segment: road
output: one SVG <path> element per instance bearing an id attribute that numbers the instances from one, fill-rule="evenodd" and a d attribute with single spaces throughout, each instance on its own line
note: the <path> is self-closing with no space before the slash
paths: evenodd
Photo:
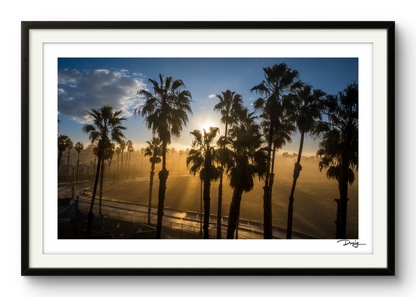
<path id="1" fill-rule="evenodd" d="M 148 207 L 141 205 L 111 201 L 102 200 L 102 214 L 113 217 L 129 221 L 146 223 Z M 164 208 L 163 226 L 172 228 L 181 229 L 189 232 L 198 233 L 201 227 L 199 214 L 195 212 L 183 211 Z M 239 226 L 239 239 L 263 239 L 263 231 L 260 223 L 241 219 Z M 86 214 L 89 210 L 91 202 L 91 198 L 85 197 L 80 195 L 81 191 L 92 186 L 93 182 L 88 182 L 75 185 L 75 193 L 79 194 L 80 208 Z M 58 187 L 58 198 L 61 199 L 67 197 L 71 197 L 72 193 L 72 185 Z M 209 228 L 211 236 L 215 237 L 217 226 L 217 218 L 211 215 Z M 285 238 L 286 234 L 286 230 L 277 227 L 273 227 L 273 236 L 277 238 Z M 226 238 L 227 218 L 223 216 L 222 221 L 222 238 Z M 152 207 L 151 212 L 151 222 L 156 224 L 157 218 L 157 208 Z M 104 186 L 114 183 L 129 183 L 128 179 L 125 180 L 105 181 Z M 296 233 L 291 237 L 294 239 L 300 239 L 311 238 L 308 236 Z M 98 213 L 99 201 L 97 196 L 94 205 L 94 213 Z M 149 178 L 143 177 L 144 180 Z"/>

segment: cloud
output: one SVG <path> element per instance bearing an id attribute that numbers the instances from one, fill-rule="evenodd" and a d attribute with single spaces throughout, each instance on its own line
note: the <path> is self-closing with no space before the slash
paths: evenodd
<path id="1" fill-rule="evenodd" d="M 216 94 L 211 94 L 207 97 L 210 98 L 215 98 L 216 96 Z"/>
<path id="2" fill-rule="evenodd" d="M 144 83 L 142 78 L 133 78 L 126 69 L 111 71 L 107 69 L 99 69 L 89 72 L 81 72 L 76 69 L 72 70 L 65 69 L 58 72 L 58 112 L 80 123 L 87 123 L 91 120 L 85 110 L 97 109 L 105 105 L 109 104 L 116 110 L 123 110 L 122 116 L 127 117 L 133 115 L 134 109 L 143 101 L 140 97 L 136 95 L 137 91 L 146 88 L 146 84 Z"/>

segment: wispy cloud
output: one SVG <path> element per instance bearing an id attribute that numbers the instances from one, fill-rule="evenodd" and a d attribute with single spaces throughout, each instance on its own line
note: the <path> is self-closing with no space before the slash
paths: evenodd
<path id="1" fill-rule="evenodd" d="M 122 116 L 127 117 L 133 115 L 133 110 L 141 103 L 142 99 L 136 94 L 139 89 L 147 88 L 141 77 L 135 78 L 129 75 L 128 70 L 123 69 L 115 71 L 111 71 L 107 69 L 99 69 L 89 72 L 80 72 L 76 69 L 72 70 L 65 69 L 58 72 L 58 107 L 59 113 L 81 123 L 86 123 L 91 120 L 85 110 L 97 109 L 108 104 L 112 106 L 116 110 L 123 110 Z"/>
<path id="2" fill-rule="evenodd" d="M 216 94 L 211 94 L 207 97 L 210 98 L 215 98 L 216 96 Z"/>

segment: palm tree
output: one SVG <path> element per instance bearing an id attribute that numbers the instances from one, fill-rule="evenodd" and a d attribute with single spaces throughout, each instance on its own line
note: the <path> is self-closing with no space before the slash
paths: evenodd
<path id="1" fill-rule="evenodd" d="M 110 170 L 112 161 L 115 151 L 116 153 L 115 147 L 116 146 L 112 143 L 110 147 L 108 149 L 106 153 L 107 157 L 107 159 L 109 167 L 109 172 Z"/>
<path id="2" fill-rule="evenodd" d="M 208 132 L 204 129 L 202 134 L 200 130 L 195 130 L 190 133 L 193 136 L 192 147 L 186 160 L 187 167 L 192 163 L 190 171 L 194 176 L 198 171 L 204 182 L 204 194 L 203 198 L 204 202 L 204 224 L 203 228 L 204 232 L 204 239 L 209 239 L 209 226 L 210 204 L 210 191 L 211 181 L 219 178 L 219 170 L 214 166 L 215 154 L 215 140 L 219 132 L 219 128 L 210 127 Z"/>
<path id="3" fill-rule="evenodd" d="M 225 146 L 219 149 L 225 155 L 229 155 L 226 163 L 227 173 L 230 178 L 230 185 L 233 189 L 233 194 L 228 217 L 227 239 L 233 239 L 235 234 L 239 218 L 241 201 L 243 192 L 248 192 L 252 190 L 254 186 L 254 178 L 256 175 L 261 179 L 267 172 L 267 156 L 265 152 L 261 147 L 263 143 L 263 136 L 260 131 L 260 126 L 255 123 L 253 115 L 246 110 L 238 116 L 238 122 L 230 131 L 231 136 L 228 140 L 230 143 L 230 149 Z"/>
<path id="4" fill-rule="evenodd" d="M 141 167 L 142 171 L 144 169 L 143 167 L 144 163 L 143 161 L 145 154 L 146 150 L 145 148 L 141 148 L 140 150 L 141 156 L 141 163 L 142 169 Z"/>
<path id="5" fill-rule="evenodd" d="M 78 180 L 79 166 L 79 159 L 80 153 L 84 148 L 83 143 L 79 142 L 78 142 L 75 144 L 75 148 L 77 152 L 77 168 L 76 172 L 77 178 L 77 182 L 78 184 Z"/>
<path id="6" fill-rule="evenodd" d="M 264 203 L 264 239 L 272 239 L 272 208 L 270 192 L 270 183 L 271 155 L 274 132 L 277 122 L 280 117 L 277 111 L 281 111 L 282 97 L 302 84 L 299 80 L 299 74 L 297 70 L 293 70 L 284 63 L 271 66 L 273 67 L 263 67 L 265 78 L 260 84 L 252 88 L 251 90 L 256 92 L 263 96 L 254 102 L 254 108 L 268 114 L 270 123 L 269 128 L 269 135 L 267 153 L 267 173 L 265 177 L 265 182 L 263 199 Z"/>
<path id="7" fill-rule="evenodd" d="M 354 173 L 352 169 L 358 170 L 358 85 L 354 83 L 350 85 L 336 96 L 327 96 L 325 103 L 326 109 L 325 113 L 328 117 L 328 121 L 319 123 L 315 130 L 315 135 L 322 135 L 322 137 L 317 155 L 320 159 L 319 165 L 320 171 L 324 168 L 328 168 L 327 177 L 337 180 L 340 194 L 340 198 L 335 200 L 337 204 L 336 238 L 342 239 L 346 239 L 346 225 L 348 194 L 348 185 L 354 183 Z"/>
<path id="8" fill-rule="evenodd" d="M 101 157 L 102 159 L 102 163 L 100 177 L 100 185 L 99 206 L 99 215 L 103 214 L 102 213 L 101 211 L 102 205 L 103 183 L 104 178 L 105 168 L 106 161 L 110 160 L 112 158 L 114 151 L 114 144 L 109 141 L 107 141 L 102 155 Z M 97 157 L 99 152 L 99 151 L 98 147 L 93 148 L 93 152 Z"/>
<path id="9" fill-rule="evenodd" d="M 124 151 L 126 147 L 126 143 L 123 139 L 119 144 L 121 151 L 121 175 L 123 172 L 123 157 Z"/>
<path id="10" fill-rule="evenodd" d="M 154 79 L 148 79 L 153 86 L 153 94 L 143 88 L 136 93 L 145 97 L 146 102 L 134 111 L 138 113 L 145 118 L 146 125 L 153 133 L 158 135 L 162 142 L 162 169 L 159 174 L 160 181 L 159 186 L 158 219 L 157 223 L 156 238 L 160 240 L 161 236 L 162 221 L 166 188 L 166 183 L 168 176 L 168 172 L 166 168 L 166 154 L 167 146 L 171 141 L 171 136 L 178 138 L 184 126 L 189 121 L 187 113 L 193 113 L 190 104 L 192 100 L 191 93 L 187 90 L 182 90 L 185 86 L 182 80 L 175 80 L 171 77 L 165 77 L 159 74 L 159 82 Z"/>
<path id="11" fill-rule="evenodd" d="M 228 126 L 234 124 L 234 114 L 238 112 L 243 108 L 242 103 L 243 101 L 241 95 L 236 93 L 229 90 L 216 95 L 220 102 L 214 106 L 214 110 L 220 112 L 222 116 L 221 119 L 221 123 L 225 124 L 225 132 L 224 136 L 226 140 L 228 136 Z M 220 170 L 221 170 L 219 186 L 218 191 L 218 198 L 217 221 L 217 239 L 221 239 L 221 230 L 222 208 L 222 200 L 223 178 L 223 174 L 224 166 L 220 159 L 221 166 Z M 225 145 L 226 141 L 222 144 Z"/>
<path id="12" fill-rule="evenodd" d="M 273 142 L 272 155 L 271 167 L 270 176 L 270 188 L 269 186 L 270 193 L 270 197 L 272 197 L 272 194 L 275 176 L 274 172 L 276 157 L 276 150 L 280 149 L 288 142 L 292 142 L 291 135 L 296 129 L 296 128 L 291 121 L 284 117 L 283 119 L 279 119 L 276 126 L 274 130 Z M 268 139 L 269 137 L 269 128 L 270 124 L 268 120 L 264 119 L 262 124 L 265 138 Z M 264 115 L 261 116 L 264 117 Z"/>
<path id="13" fill-rule="evenodd" d="M 178 166 L 179 168 L 182 164 L 181 162 L 181 158 L 185 153 L 185 151 L 183 150 L 179 150 L 178 154 L 179 156 L 179 166 Z M 182 168 L 179 169 L 182 171 Z"/>
<path id="14" fill-rule="evenodd" d="M 155 165 L 161 162 L 161 158 L 160 157 L 162 154 L 161 142 L 159 138 L 153 137 L 152 141 L 147 141 L 148 145 L 148 146 L 145 150 L 145 156 L 150 156 L 149 160 L 151 164 L 150 180 L 149 191 L 148 217 L 148 224 L 152 223 L 151 222 L 151 211 L 152 199 L 153 179 L 154 175 Z"/>
<path id="15" fill-rule="evenodd" d="M 70 163 L 69 165 L 70 157 L 70 152 L 72 149 L 74 145 L 72 141 L 69 141 L 67 144 L 67 151 L 68 149 L 67 155 L 68 153 L 67 162 L 67 180 L 69 183 L 69 175 Z"/>
<path id="16" fill-rule="evenodd" d="M 117 155 L 117 169 L 118 173 L 120 169 L 119 159 L 121 151 L 120 145 L 115 151 Z"/>
<path id="17" fill-rule="evenodd" d="M 70 143 L 72 143 L 71 139 L 68 136 L 64 135 L 59 135 L 58 140 L 58 152 L 59 150 L 58 159 L 58 171 L 59 173 L 60 162 L 61 164 L 61 159 L 63 155 L 63 152 L 69 147 Z"/>
<path id="18" fill-rule="evenodd" d="M 297 161 L 294 166 L 294 170 L 292 188 L 290 194 L 288 208 L 287 233 L 286 239 L 291 239 L 292 233 L 294 193 L 297 180 L 302 169 L 302 167 L 300 163 L 301 159 L 304 141 L 304 136 L 310 132 L 311 132 L 315 125 L 316 121 L 321 119 L 321 113 L 323 106 L 322 101 L 325 94 L 321 89 L 314 89 L 309 85 L 307 84 L 296 90 L 293 94 L 289 94 L 285 99 L 289 110 L 293 111 L 292 117 L 301 135 Z"/>
<path id="19" fill-rule="evenodd" d="M 106 105 L 97 110 L 93 109 L 87 112 L 92 118 L 93 123 L 84 125 L 82 129 L 83 132 L 89 134 L 89 138 L 92 143 L 98 142 L 98 149 L 97 153 L 98 161 L 96 174 L 93 192 L 90 209 L 88 215 L 88 219 L 86 236 L 90 238 L 91 232 L 92 220 L 94 216 L 93 211 L 94 202 L 98 183 L 98 179 L 100 171 L 100 167 L 104 156 L 105 150 L 111 140 L 120 143 L 125 136 L 122 131 L 126 129 L 126 128 L 120 124 L 126 119 L 120 116 L 122 110 L 113 112 L 113 108 L 109 105 Z"/>
<path id="20" fill-rule="evenodd" d="M 126 164 L 127 174 L 129 175 L 130 166 L 131 154 L 133 151 L 134 153 L 133 144 L 131 140 L 129 140 L 126 142 L 127 152 L 128 154 L 126 160 Z"/>

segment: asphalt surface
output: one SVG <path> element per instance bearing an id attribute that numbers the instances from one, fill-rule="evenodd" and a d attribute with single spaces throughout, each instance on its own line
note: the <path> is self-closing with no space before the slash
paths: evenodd
<path id="1" fill-rule="evenodd" d="M 113 218 L 118 218 L 124 220 L 136 222 L 147 223 L 148 211 L 148 206 L 102 200 L 101 210 L 103 214 Z M 168 209 L 164 208 L 163 226 L 179 229 L 187 232 L 198 233 L 201 228 L 200 217 L 198 213 L 186 211 Z M 261 223 L 246 220 L 241 217 L 239 226 L 238 239 L 263 239 L 263 231 Z M 75 184 L 75 198 L 78 194 L 80 202 L 79 207 L 86 214 L 89 210 L 92 198 L 81 196 L 80 192 L 85 189 L 93 186 L 93 182 Z M 62 199 L 66 197 L 72 197 L 72 185 L 58 187 L 58 199 Z M 216 237 L 217 218 L 211 215 L 209 227 L 211 237 Z M 284 229 L 273 227 L 273 236 L 276 238 L 286 238 L 286 230 Z M 222 238 L 226 238 L 227 221 L 227 217 L 222 217 Z M 157 220 L 157 208 L 151 208 L 151 223 L 155 224 Z M 294 233 L 291 239 L 305 239 L 310 237 L 302 234 Z M 99 205 L 99 197 L 96 197 L 94 204 L 94 213 L 98 213 Z M 106 181 L 105 184 L 112 181 Z"/>

